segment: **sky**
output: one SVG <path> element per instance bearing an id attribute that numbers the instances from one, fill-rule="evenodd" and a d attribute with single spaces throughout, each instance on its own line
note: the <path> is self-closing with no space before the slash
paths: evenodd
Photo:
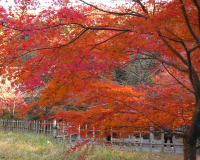
<path id="1" fill-rule="evenodd" d="M 131 1 L 129 0 L 85 0 L 86 2 L 91 3 L 101 3 L 108 6 L 116 6 L 116 4 L 118 5 L 125 4 L 125 2 Z M 0 5 L 6 8 L 8 8 L 8 6 L 13 6 L 14 4 L 14 0 L 0 0 Z M 51 4 L 47 2 L 49 2 L 52 0 L 40 0 L 41 6 L 43 7 L 47 7 Z M 76 2 L 76 0 L 75 0 L 71 0 L 69 1 Z"/>

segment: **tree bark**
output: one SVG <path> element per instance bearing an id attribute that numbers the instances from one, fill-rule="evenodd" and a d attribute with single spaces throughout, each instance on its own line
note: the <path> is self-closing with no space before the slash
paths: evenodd
<path id="1" fill-rule="evenodd" d="M 183 140 L 184 154 L 184 160 L 196 160 L 196 141 L 191 143 L 186 139 Z"/>

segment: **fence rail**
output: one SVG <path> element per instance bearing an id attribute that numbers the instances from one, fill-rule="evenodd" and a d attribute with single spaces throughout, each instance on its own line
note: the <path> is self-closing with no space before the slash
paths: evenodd
<path id="1" fill-rule="evenodd" d="M 29 132 L 33 134 L 39 134 L 43 133 L 45 135 L 49 136 L 53 135 L 53 124 L 51 122 L 39 121 L 34 121 L 18 120 L 9 120 L 1 119 L 0 122 L 0 128 L 1 130 L 17 132 Z"/>
<path id="2" fill-rule="evenodd" d="M 79 142 L 89 139 L 90 141 L 94 141 L 94 140 L 99 137 L 97 136 L 103 133 L 103 131 L 95 129 L 94 127 L 90 130 L 88 130 L 86 125 L 83 129 L 79 126 L 73 126 L 69 124 L 71 123 L 58 123 L 54 121 L 37 121 L 15 120 L 11 120 L 1 119 L 0 122 L 0 130 L 3 130 L 15 132 L 26 132 L 37 135 L 38 134 L 42 134 L 48 136 L 52 136 L 56 139 L 62 139 L 63 141 L 67 141 L 68 143 Z M 121 137 L 115 138 L 113 136 L 115 132 L 116 134 L 116 130 L 113 130 L 111 127 L 110 132 L 110 143 L 117 145 L 122 145 L 142 150 L 149 150 L 158 152 L 161 151 L 161 152 L 165 151 L 164 145 L 168 146 L 169 149 L 173 144 L 173 149 L 169 150 L 172 152 L 177 153 L 182 153 L 183 151 L 183 144 L 181 139 L 177 139 L 173 136 L 173 143 L 164 143 L 164 133 L 157 134 L 156 136 L 152 133 L 147 133 L 149 134 L 148 138 L 144 139 L 146 138 L 141 134 L 145 133 L 139 131 L 132 134 L 125 138 L 119 138 Z M 107 143 L 106 140 L 106 136 L 105 138 L 101 138 L 102 141 Z M 122 131 L 121 131 L 121 135 L 124 132 Z M 136 135 L 138 136 L 133 136 Z"/>

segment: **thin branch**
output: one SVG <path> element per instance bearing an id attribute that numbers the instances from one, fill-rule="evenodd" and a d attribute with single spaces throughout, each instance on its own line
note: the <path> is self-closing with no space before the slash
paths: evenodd
<path id="1" fill-rule="evenodd" d="M 200 30 L 200 7 L 197 1 L 198 0 L 193 0 L 193 2 L 198 10 L 198 18 L 199 28 L 199 32 Z"/>
<path id="2" fill-rule="evenodd" d="M 165 27 L 166 30 L 171 34 L 177 38 L 181 41 L 182 39 L 175 34 L 167 28 Z"/>
<path id="3" fill-rule="evenodd" d="M 49 49 L 55 49 L 65 47 L 70 44 L 74 42 L 75 41 L 85 33 L 88 29 L 83 29 L 78 35 L 69 42 L 63 45 L 62 45 L 55 47 L 48 47 L 40 48 L 29 50 L 24 54 L 26 54 L 30 52 L 42 50 Z M 18 49 L 18 51 L 23 50 L 27 50 L 25 49 Z M 18 58 L 19 57 L 23 55 L 21 55 L 17 57 L 13 57 L 15 58 Z"/>
<path id="4" fill-rule="evenodd" d="M 163 37 L 175 42 L 182 43 L 182 41 L 180 40 L 175 39 L 164 35 L 160 35 Z"/>
<path id="5" fill-rule="evenodd" d="M 198 44 L 194 47 L 188 50 L 189 54 L 190 53 L 200 47 L 200 43 Z"/>
<path id="6" fill-rule="evenodd" d="M 133 110 L 134 110 L 139 113 L 143 116 L 145 117 L 151 122 L 155 125 L 167 132 L 165 128 L 162 124 L 159 124 L 159 123 L 155 121 L 151 118 L 149 116 L 146 112 L 144 113 L 140 111 L 135 108 L 132 107 L 131 104 L 128 104 L 123 101 L 117 100 L 117 101 L 122 103 L 127 106 Z M 182 137 L 186 135 L 183 133 L 169 132 L 174 135 L 178 135 Z M 116 98 L 110 97 L 109 98 L 116 100 Z M 101 96 L 103 96 L 102 94 Z"/>
<path id="7" fill-rule="evenodd" d="M 105 10 L 93 5 L 86 2 L 82 0 L 78 0 L 80 1 L 90 6 L 91 6 L 91 7 L 103 12 L 115 15 L 121 16 L 126 15 L 130 15 L 139 17 L 143 17 L 143 18 L 147 19 L 147 17 L 137 12 L 131 11 L 132 12 L 121 13 L 117 12 L 113 12 Z"/>
<path id="8" fill-rule="evenodd" d="M 185 88 L 192 93 L 194 93 L 194 91 L 193 91 L 187 87 L 181 82 L 173 75 L 172 76 L 172 72 L 171 74 L 168 69 L 167 69 L 163 63 L 162 64 L 163 66 L 170 76 L 171 76 L 181 85 Z"/>
<path id="9" fill-rule="evenodd" d="M 147 14 L 148 14 L 148 12 L 145 7 L 140 0 L 132 0 L 133 2 L 137 2 L 141 7 L 143 11 Z"/>
<path id="10" fill-rule="evenodd" d="M 99 43 L 95 44 L 94 45 L 90 50 L 90 51 L 94 49 L 95 47 L 108 41 L 111 39 L 112 39 L 122 34 L 128 32 L 126 31 L 122 31 L 124 32 L 119 32 L 121 33 L 116 34 L 113 36 Z"/>
<path id="11" fill-rule="evenodd" d="M 188 124 L 185 119 L 183 115 L 185 114 L 183 114 L 183 110 L 182 108 L 181 116 L 186 125 L 188 125 Z"/>
<path id="12" fill-rule="evenodd" d="M 17 37 L 18 36 L 22 33 L 23 33 L 23 31 L 19 31 L 21 32 L 17 34 L 13 37 L 7 40 L 3 41 L 3 43 L 6 43 L 12 41 L 12 39 Z"/>
<path id="13" fill-rule="evenodd" d="M 81 26 L 80 27 L 90 30 L 105 30 L 118 31 L 128 31 L 126 32 L 131 31 L 133 30 L 127 29 L 113 28 L 100 26 L 94 27 L 88 27 L 83 25 L 79 23 L 71 23 L 74 24 Z"/>
<path id="14" fill-rule="evenodd" d="M 179 0 L 181 4 L 181 8 L 186 22 L 188 28 L 192 36 L 193 36 L 197 43 L 200 43 L 199 39 L 198 38 L 194 32 L 191 26 L 188 18 L 186 13 L 186 9 L 185 8 L 182 0 Z"/>
<path id="15" fill-rule="evenodd" d="M 39 30 L 44 31 L 47 29 L 54 28 L 61 26 L 69 25 L 71 24 L 65 23 L 61 23 L 54 25 L 42 28 L 37 28 L 29 29 L 25 29 L 13 28 L 6 25 L 4 25 L 3 21 L 1 24 L 3 27 L 18 31 L 22 32 L 26 31 L 24 32 L 31 31 L 41 31 Z"/>
<path id="16" fill-rule="evenodd" d="M 198 87 L 195 85 L 193 78 L 192 70 L 193 70 L 191 59 L 191 57 L 189 56 L 191 56 L 189 52 L 187 52 L 188 65 L 189 73 L 189 78 L 196 93 Z M 196 94 L 195 95 L 196 97 Z"/>
<path id="17" fill-rule="evenodd" d="M 177 69 L 180 71 L 188 73 L 189 72 L 188 69 L 181 68 L 181 67 L 171 62 L 165 60 L 153 54 L 149 55 L 150 54 L 142 54 L 144 55 L 152 57 L 156 60 L 162 63 L 164 63 Z"/>
<path id="18" fill-rule="evenodd" d="M 160 36 L 162 40 L 165 44 L 178 58 L 187 66 L 188 66 L 188 64 L 186 60 L 181 56 L 181 54 L 174 49 L 164 37 L 163 39 L 163 36 L 161 32 L 159 31 L 161 30 L 157 30 L 159 36 Z"/>

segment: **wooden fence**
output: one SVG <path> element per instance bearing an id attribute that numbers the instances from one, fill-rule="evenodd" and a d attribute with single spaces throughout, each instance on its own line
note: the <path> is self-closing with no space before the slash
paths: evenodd
<path id="1" fill-rule="evenodd" d="M 0 130 L 3 130 L 15 132 L 26 132 L 37 135 L 38 134 L 42 134 L 48 136 L 52 136 L 56 139 L 62 139 L 63 141 L 67 141 L 68 143 L 79 142 L 86 140 L 95 141 L 98 137 L 98 135 L 102 134 L 103 136 L 103 131 L 95 129 L 93 126 L 93 128 L 89 130 L 87 128 L 87 124 L 86 126 L 82 128 L 79 126 L 73 126 L 69 124 L 71 123 L 59 123 L 55 121 L 37 121 L 15 120 L 11 120 L 1 119 L 0 122 Z M 120 136 L 119 135 L 117 139 L 113 137 L 114 133 L 119 132 L 117 133 L 123 134 L 123 131 L 119 131 L 113 130 L 111 127 L 110 132 L 110 142 L 106 142 L 106 137 L 100 139 L 104 142 L 118 145 L 122 145 L 131 147 L 135 147 L 141 149 L 141 150 L 146 148 L 153 151 L 153 150 L 157 149 L 157 151 L 165 151 L 164 144 L 165 146 L 164 139 L 164 133 L 157 134 L 155 135 L 152 133 L 145 133 L 146 134 L 148 134 L 147 138 L 143 137 L 144 133 L 145 132 L 135 132 L 131 135 L 130 135 L 125 138 L 120 138 Z M 183 146 L 182 140 L 180 138 L 179 140 L 174 137 L 173 138 L 173 143 L 168 143 L 166 144 L 169 149 L 172 144 L 174 149 L 170 150 L 175 153 L 179 152 L 180 153 L 182 152 Z"/>
<path id="2" fill-rule="evenodd" d="M 53 123 L 48 121 L 49 122 L 43 121 L 34 121 L 18 120 L 11 120 L 1 119 L 0 122 L 0 128 L 1 130 L 17 132 L 28 132 L 34 134 L 39 134 L 43 133 L 45 135 L 49 136 L 53 136 Z"/>

